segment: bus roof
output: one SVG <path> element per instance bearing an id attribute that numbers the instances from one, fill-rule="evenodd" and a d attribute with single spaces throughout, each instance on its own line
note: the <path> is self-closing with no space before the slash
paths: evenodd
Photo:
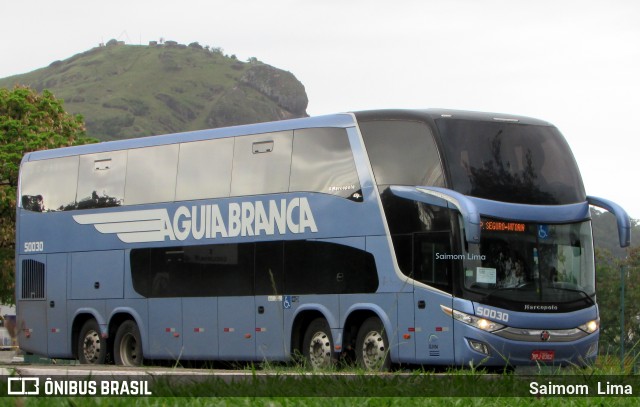
<path id="1" fill-rule="evenodd" d="M 398 109 L 376 110 L 368 111 L 354 112 L 358 120 L 420 120 L 429 119 L 434 120 L 444 118 L 450 118 L 463 120 L 484 121 L 497 121 L 510 122 L 529 125 L 551 126 L 553 125 L 545 121 L 525 116 L 500 113 L 496 113 L 437 108 L 420 110 Z"/>
<path id="2" fill-rule="evenodd" d="M 343 128 L 355 126 L 352 113 L 338 113 L 336 114 L 260 123 L 161 135 L 113 141 L 27 153 L 22 161 L 34 161 L 69 156 L 121 150 L 212 139 L 299 129 L 321 127 L 336 127 Z M 548 122 L 524 116 L 445 109 L 425 109 L 421 110 L 403 109 L 388 109 L 353 112 L 358 120 L 418 120 L 448 118 L 483 121 L 501 121 L 550 126 Z"/>

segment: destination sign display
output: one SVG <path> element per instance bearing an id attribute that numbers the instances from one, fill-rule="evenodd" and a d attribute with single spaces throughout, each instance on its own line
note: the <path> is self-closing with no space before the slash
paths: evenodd
<path id="1" fill-rule="evenodd" d="M 489 221 L 481 221 L 481 230 L 496 232 L 507 232 L 524 233 L 526 230 L 526 226 L 524 223 L 514 222 L 494 221 L 493 220 Z"/>

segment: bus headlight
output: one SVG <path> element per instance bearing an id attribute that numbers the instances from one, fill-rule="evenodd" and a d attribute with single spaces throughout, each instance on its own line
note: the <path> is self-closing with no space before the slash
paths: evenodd
<path id="1" fill-rule="evenodd" d="M 599 319 L 598 319 L 587 322 L 578 328 L 585 332 L 590 334 L 596 332 L 599 328 Z"/>
<path id="2" fill-rule="evenodd" d="M 505 327 L 504 325 L 489 320 L 464 313 L 441 305 L 441 308 L 446 314 L 451 316 L 455 319 L 466 324 L 488 332 L 493 332 L 501 329 Z"/>

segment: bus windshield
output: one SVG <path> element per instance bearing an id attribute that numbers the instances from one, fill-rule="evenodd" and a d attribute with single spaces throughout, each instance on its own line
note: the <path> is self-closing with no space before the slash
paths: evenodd
<path id="1" fill-rule="evenodd" d="M 476 301 L 509 309 L 534 312 L 564 312 L 594 305 L 595 291 L 595 273 L 590 222 L 560 225 L 532 224 L 486 219 L 482 220 L 482 236 L 480 245 L 470 245 L 464 260 L 464 291 Z"/>
<path id="2" fill-rule="evenodd" d="M 499 201 L 543 205 L 565 204 L 583 202 L 586 198 L 578 168 L 565 140 L 555 127 L 538 125 L 527 125 L 506 122 L 453 119 L 440 119 L 436 121 L 440 132 L 453 189 L 466 195 Z"/>

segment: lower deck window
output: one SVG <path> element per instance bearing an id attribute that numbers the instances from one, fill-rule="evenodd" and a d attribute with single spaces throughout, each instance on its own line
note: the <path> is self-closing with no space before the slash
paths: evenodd
<path id="1" fill-rule="evenodd" d="M 134 290 L 145 297 L 249 296 L 258 295 L 307 294 L 369 293 L 377 290 L 378 278 L 373 255 L 363 250 L 330 242 L 314 241 L 292 241 L 288 242 L 274 242 L 208 245 L 139 249 L 132 249 L 130 257 L 131 271 Z"/>

